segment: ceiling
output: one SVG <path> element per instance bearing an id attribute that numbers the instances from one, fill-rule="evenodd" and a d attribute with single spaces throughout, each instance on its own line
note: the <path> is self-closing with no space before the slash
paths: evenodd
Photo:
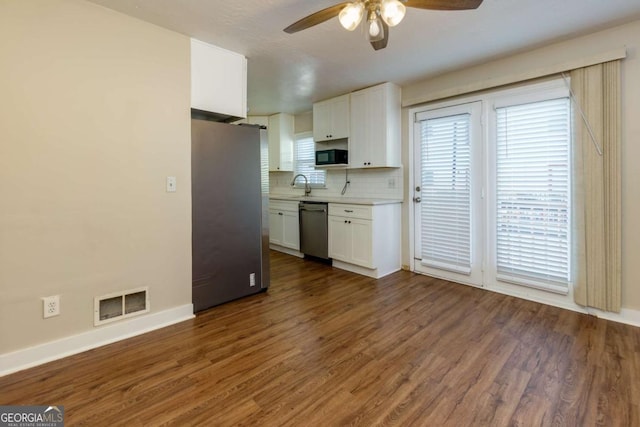
<path id="1" fill-rule="evenodd" d="M 361 30 L 362 25 L 352 33 L 342 29 L 337 18 L 295 34 L 286 34 L 281 30 L 302 17 L 340 2 L 333 0 L 89 0 L 129 15 L 245 55 L 248 59 L 248 114 L 261 115 L 280 112 L 295 113 L 309 111 L 313 102 L 386 81 L 405 84 L 549 43 L 602 29 L 640 18 L 640 0 L 485 0 L 478 9 L 470 11 L 432 11 L 409 8 L 403 21 L 391 30 L 387 49 L 374 52 Z"/>

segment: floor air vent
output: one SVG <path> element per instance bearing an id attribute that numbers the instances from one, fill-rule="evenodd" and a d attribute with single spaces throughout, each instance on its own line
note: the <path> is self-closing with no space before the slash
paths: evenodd
<path id="1" fill-rule="evenodd" d="M 94 325 L 96 326 L 115 321 L 149 312 L 148 289 L 145 287 L 107 295 L 100 297 L 94 298 Z"/>

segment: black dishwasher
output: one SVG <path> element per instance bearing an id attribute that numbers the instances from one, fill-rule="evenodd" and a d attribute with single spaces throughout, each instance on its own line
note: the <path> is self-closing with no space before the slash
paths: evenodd
<path id="1" fill-rule="evenodd" d="M 327 260 L 329 259 L 328 252 L 328 203 L 303 201 L 299 203 L 300 251 L 306 255 Z"/>

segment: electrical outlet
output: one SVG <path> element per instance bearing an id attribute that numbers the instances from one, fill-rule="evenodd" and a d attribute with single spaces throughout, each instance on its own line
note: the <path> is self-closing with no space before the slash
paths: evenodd
<path id="1" fill-rule="evenodd" d="M 59 295 L 54 295 L 56 296 L 51 296 L 42 298 L 43 302 L 43 318 L 47 318 L 60 315 L 60 299 Z"/>
<path id="2" fill-rule="evenodd" d="M 255 277 L 255 273 L 251 273 L 249 276 L 250 282 L 250 286 L 256 286 Z"/>

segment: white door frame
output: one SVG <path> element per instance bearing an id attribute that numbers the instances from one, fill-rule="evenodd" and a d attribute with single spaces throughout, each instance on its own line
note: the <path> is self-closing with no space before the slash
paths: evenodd
<path id="1" fill-rule="evenodd" d="M 410 197 L 413 203 L 410 209 L 412 218 L 411 251 L 412 270 L 421 273 L 475 286 L 482 286 L 483 282 L 484 246 L 484 225 L 485 217 L 484 188 L 484 166 L 485 162 L 483 127 L 483 105 L 480 101 L 470 102 L 466 100 L 452 105 L 437 105 L 413 109 L 410 116 L 411 122 L 412 153 Z M 424 266 L 417 263 L 417 248 L 420 242 L 417 238 L 418 230 L 416 222 L 419 218 L 418 205 L 415 198 L 422 195 L 416 191 L 418 170 L 416 164 L 420 157 L 421 145 L 417 139 L 419 124 L 416 120 L 418 114 L 434 114 L 434 117 L 469 113 L 471 117 L 471 171 L 473 175 L 471 179 L 471 264 L 472 270 L 469 275 Z"/>

